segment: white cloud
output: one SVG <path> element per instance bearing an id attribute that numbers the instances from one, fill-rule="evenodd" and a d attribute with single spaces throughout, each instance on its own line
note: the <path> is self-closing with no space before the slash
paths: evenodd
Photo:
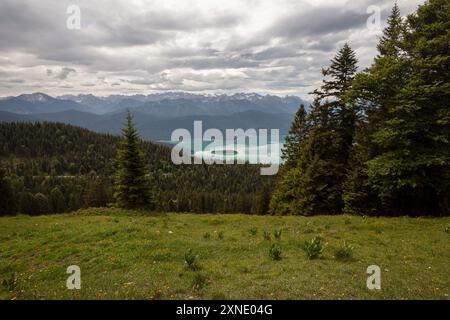
<path id="1" fill-rule="evenodd" d="M 320 68 L 327 65 L 338 47 L 347 40 L 357 52 L 361 67 L 369 66 L 375 53 L 377 34 L 367 30 L 365 22 L 368 16 L 366 10 L 369 5 L 380 5 L 384 22 L 394 1 L 386 0 L 337 1 L 325 0 L 230 0 L 226 1 L 204 0 L 104 0 L 52 1 L 1 0 L 0 8 L 0 95 L 9 95 L 44 90 L 50 94 L 85 93 L 104 94 L 169 90 L 234 92 L 243 91 L 278 94 L 304 94 L 312 90 L 320 80 Z M 81 30 L 66 29 L 67 7 L 77 3 L 81 9 Z M 397 0 L 404 15 L 411 12 L 424 0 Z"/>

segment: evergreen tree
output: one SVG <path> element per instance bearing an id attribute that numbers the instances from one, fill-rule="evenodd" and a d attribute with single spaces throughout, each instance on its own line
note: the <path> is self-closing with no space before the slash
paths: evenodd
<path id="1" fill-rule="evenodd" d="M 307 132 L 306 117 L 306 113 L 304 105 L 302 104 L 299 109 L 296 113 L 295 118 L 291 125 L 289 132 L 285 138 L 285 142 L 283 147 L 281 159 L 284 160 L 283 167 L 288 168 L 293 167 L 298 159 L 299 155 L 301 142 L 306 138 Z"/>
<path id="2" fill-rule="evenodd" d="M 360 112 L 356 120 L 357 128 L 353 145 L 348 175 L 344 187 L 344 192 L 345 212 L 361 214 L 380 214 L 388 204 L 379 198 L 373 184 L 369 180 L 368 161 L 380 154 L 381 149 L 374 141 L 374 133 L 384 126 L 389 108 L 397 103 L 398 98 L 397 93 L 405 84 L 408 68 L 406 61 L 402 53 L 403 40 L 405 29 L 397 3 L 393 8 L 386 27 L 377 47 L 379 52 L 371 67 L 356 76 L 352 88 L 347 95 L 348 100 L 352 101 Z"/>
<path id="3" fill-rule="evenodd" d="M 15 205 L 13 195 L 13 191 L 10 183 L 6 176 L 6 174 L 5 170 L 1 167 L 0 168 L 0 216 L 14 213 L 15 209 Z"/>
<path id="4" fill-rule="evenodd" d="M 50 195 L 49 201 L 50 203 L 51 211 L 55 213 L 59 213 L 64 212 L 67 208 L 64 196 L 59 187 L 56 187 L 51 190 Z"/>
<path id="5" fill-rule="evenodd" d="M 48 214 L 50 209 L 48 198 L 43 194 L 42 193 L 38 193 L 34 195 L 34 204 L 33 213 L 40 214 Z"/>
<path id="6" fill-rule="evenodd" d="M 387 27 L 383 31 L 383 33 L 377 46 L 379 53 L 378 57 L 385 56 L 398 56 L 401 50 L 402 43 L 401 45 L 402 36 L 404 31 L 404 24 L 403 24 L 400 10 L 396 2 L 395 2 L 390 15 L 387 21 Z"/>
<path id="7" fill-rule="evenodd" d="M 448 214 L 450 210 L 449 204 L 450 176 L 450 111 L 448 103 L 450 99 L 450 92 L 448 72 L 450 63 L 449 43 L 450 17 L 450 3 L 445 0 L 429 0 L 407 19 L 408 31 L 405 35 L 403 44 L 408 71 L 404 85 L 396 90 L 395 101 L 389 106 L 382 123 L 373 136 L 374 142 L 380 150 L 380 154 L 368 162 L 369 177 L 383 200 L 390 204 L 390 211 L 396 214 L 410 214 L 414 215 L 433 214 Z"/>
<path id="8" fill-rule="evenodd" d="M 149 181 L 149 173 L 143 152 L 141 149 L 141 142 L 136 130 L 132 122 L 132 116 L 128 111 L 126 128 L 122 129 L 123 137 L 118 150 L 117 157 L 117 169 L 115 183 L 115 191 L 114 196 L 119 207 L 134 209 L 139 208 L 150 208 L 152 205 L 152 199 Z"/>
<path id="9" fill-rule="evenodd" d="M 307 132 L 307 136 L 299 145 L 298 159 L 293 167 L 281 171 L 277 186 L 270 203 L 270 213 L 275 214 L 300 214 L 304 215 L 319 214 L 335 214 L 340 213 L 343 207 L 342 190 L 349 159 L 350 150 L 353 142 L 356 114 L 353 104 L 349 103 L 347 97 L 357 70 L 355 54 L 348 44 L 345 44 L 331 61 L 330 67 L 323 70 L 324 79 L 321 88 L 314 91 L 315 99 L 310 112 L 299 131 Z"/>

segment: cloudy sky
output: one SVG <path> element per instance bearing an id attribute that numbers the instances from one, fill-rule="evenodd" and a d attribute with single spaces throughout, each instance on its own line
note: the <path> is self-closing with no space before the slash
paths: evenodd
<path id="1" fill-rule="evenodd" d="M 290 94 L 304 96 L 321 81 L 320 68 L 327 65 L 337 49 L 347 41 L 357 52 L 361 67 L 367 67 L 373 58 L 380 29 L 366 27 L 372 12 L 367 13 L 370 5 L 380 7 L 382 27 L 393 4 L 392 0 L 200 0 L 0 0 L 0 97 L 38 91 L 54 95 L 73 93 L 91 93 L 99 95 L 146 93 L 166 91 L 182 91 L 214 93 L 253 92 L 283 95 Z M 404 15 L 413 11 L 424 0 L 397 0 Z M 81 14 L 81 29 L 68 29 L 67 24 L 74 27 L 73 11 L 66 12 L 71 5 L 79 6 Z"/>

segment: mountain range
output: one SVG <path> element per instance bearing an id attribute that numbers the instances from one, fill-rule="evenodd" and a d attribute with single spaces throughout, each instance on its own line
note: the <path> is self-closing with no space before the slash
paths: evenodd
<path id="1" fill-rule="evenodd" d="M 168 140 L 172 131 L 178 128 L 192 129 L 194 120 L 203 120 L 203 129 L 214 128 L 224 130 L 228 128 L 255 128 L 280 129 L 280 134 L 285 134 L 300 104 L 304 104 L 308 107 L 308 103 L 295 96 L 282 97 L 252 93 L 239 93 L 231 95 L 206 95 L 181 92 L 168 92 L 145 95 L 114 95 L 103 97 L 95 96 L 91 94 L 67 95 L 53 97 L 43 93 L 24 94 L 13 97 L 0 98 L 0 122 L 32 122 L 39 121 L 60 122 L 75 125 L 99 132 L 118 134 L 123 125 L 127 110 L 131 111 L 140 134 L 145 138 L 153 140 Z"/>

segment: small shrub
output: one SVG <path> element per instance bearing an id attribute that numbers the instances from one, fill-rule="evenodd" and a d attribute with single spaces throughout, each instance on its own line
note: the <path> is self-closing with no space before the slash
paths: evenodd
<path id="1" fill-rule="evenodd" d="M 257 234 L 258 229 L 254 227 L 252 227 L 249 231 L 252 236 L 256 236 Z"/>
<path id="2" fill-rule="evenodd" d="M 1 282 L 5 289 L 10 292 L 14 291 L 15 288 L 17 283 L 17 279 L 14 273 L 7 278 L 8 279 L 3 279 L 2 282 Z"/>
<path id="3" fill-rule="evenodd" d="M 353 259 L 354 247 L 345 241 L 344 242 L 343 246 L 342 246 L 335 251 L 335 255 L 334 255 L 337 260 L 344 261 L 348 261 L 352 259 Z"/>
<path id="4" fill-rule="evenodd" d="M 198 256 L 191 250 L 193 249 L 188 249 L 185 253 L 185 262 L 187 266 L 188 269 L 194 271 L 199 269 L 198 263 L 197 260 Z"/>
<path id="5" fill-rule="evenodd" d="M 280 245 L 274 243 L 271 247 L 269 251 L 269 255 L 272 260 L 276 261 L 281 260 L 281 256 L 282 250 Z"/>
<path id="6" fill-rule="evenodd" d="M 282 231 L 281 229 L 279 230 L 275 230 L 274 233 L 274 238 L 277 240 L 281 240 Z"/>
<path id="7" fill-rule="evenodd" d="M 303 248 L 306 254 L 309 259 L 314 259 L 319 258 L 322 253 L 325 246 L 325 244 L 322 238 L 320 237 L 316 237 L 309 241 L 305 241 Z"/>
<path id="8" fill-rule="evenodd" d="M 450 234 L 450 225 L 445 228 L 445 232 Z"/>
<path id="9" fill-rule="evenodd" d="M 156 288 L 151 294 L 149 298 L 151 299 L 149 300 L 159 300 L 163 299 L 163 295 L 161 290 L 160 288 Z"/>
<path id="10" fill-rule="evenodd" d="M 208 232 L 207 232 L 203 234 L 203 238 L 206 239 L 210 239 L 211 237 L 210 233 Z"/>
<path id="11" fill-rule="evenodd" d="M 263 233 L 263 239 L 266 240 L 271 240 L 271 235 L 266 229 Z"/>
<path id="12" fill-rule="evenodd" d="M 207 283 L 207 277 L 204 275 L 200 273 L 196 273 L 192 281 L 192 288 L 195 290 L 200 290 L 205 287 L 205 286 Z"/>
<path id="13" fill-rule="evenodd" d="M 352 222 L 350 218 L 346 218 L 344 221 L 344 222 L 346 225 L 350 225 Z"/>
<path id="14" fill-rule="evenodd" d="M 223 240 L 224 239 L 224 235 L 223 231 L 220 231 L 218 234 L 218 238 L 219 240 Z"/>

